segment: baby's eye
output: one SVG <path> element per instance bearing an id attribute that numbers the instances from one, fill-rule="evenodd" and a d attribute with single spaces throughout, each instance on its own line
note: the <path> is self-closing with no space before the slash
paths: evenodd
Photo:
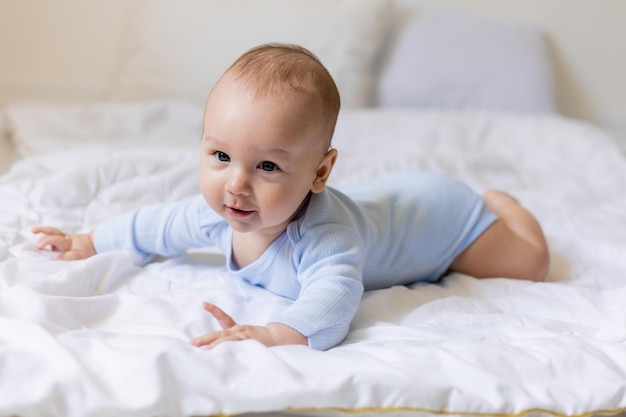
<path id="1" fill-rule="evenodd" d="M 214 155 L 217 160 L 221 162 L 228 162 L 230 161 L 230 157 L 225 153 L 221 151 L 218 151 L 214 152 Z"/>
<path id="2" fill-rule="evenodd" d="M 271 172 L 277 170 L 278 168 L 276 164 L 272 162 L 268 161 L 264 161 L 258 166 L 264 171 Z"/>

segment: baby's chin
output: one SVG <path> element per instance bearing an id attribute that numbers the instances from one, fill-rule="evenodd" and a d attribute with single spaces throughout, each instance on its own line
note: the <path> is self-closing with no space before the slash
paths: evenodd
<path id="1" fill-rule="evenodd" d="M 257 234 L 264 237 L 265 239 L 270 238 L 271 241 L 276 238 L 284 232 L 285 232 L 288 226 L 289 222 L 273 226 L 261 225 L 253 222 L 249 223 L 246 223 L 242 221 L 237 221 L 230 219 L 225 219 L 231 228 L 235 233 L 248 234 Z"/>

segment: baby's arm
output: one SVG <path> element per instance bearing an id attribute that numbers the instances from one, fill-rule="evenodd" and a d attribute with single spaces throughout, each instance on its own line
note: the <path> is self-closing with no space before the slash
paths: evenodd
<path id="1" fill-rule="evenodd" d="M 239 325 L 229 316 L 213 304 L 204 303 L 203 306 L 219 323 L 224 330 L 211 332 L 190 341 L 192 345 L 211 348 L 222 342 L 250 339 L 255 339 L 268 346 L 283 344 L 296 344 L 307 345 L 315 349 L 326 350 L 340 343 L 346 336 L 363 294 L 363 286 L 360 279 L 362 274 L 360 250 L 350 229 L 344 229 L 345 233 L 338 233 L 338 225 L 334 224 L 318 233 L 307 235 L 298 246 L 302 253 L 300 258 L 298 276 L 301 286 L 297 299 L 270 323 L 264 326 Z M 335 237 L 345 235 L 346 239 L 337 239 L 332 250 L 318 242 L 326 242 L 328 233 Z M 311 249 L 314 245 L 310 242 L 315 242 L 325 250 L 321 254 Z"/>
<path id="2" fill-rule="evenodd" d="M 214 243 L 211 237 L 203 228 L 201 221 L 217 217 L 206 204 L 200 195 L 173 203 L 157 204 L 143 207 L 134 211 L 118 216 L 99 225 L 90 234 L 67 234 L 60 230 L 50 227 L 36 227 L 32 229 L 33 233 L 40 233 L 44 235 L 38 243 L 38 249 L 47 249 L 61 252 L 59 259 L 68 260 L 83 259 L 98 253 L 114 250 L 131 250 L 147 259 L 154 254 L 169 256 L 177 254 L 188 248 L 210 246 Z"/>
<path id="3" fill-rule="evenodd" d="M 32 232 L 36 234 L 40 233 L 43 234 L 38 243 L 37 248 L 41 250 L 47 249 L 61 252 L 58 259 L 67 260 L 75 260 L 87 258 L 96 254 L 92 233 L 86 234 L 67 234 L 60 230 L 55 228 L 42 226 L 32 228 Z"/>

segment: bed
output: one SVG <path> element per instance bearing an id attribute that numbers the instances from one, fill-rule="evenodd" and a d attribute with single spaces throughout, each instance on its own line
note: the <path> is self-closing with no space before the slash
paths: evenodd
<path id="1" fill-rule="evenodd" d="M 366 292 L 346 340 L 325 352 L 302 346 L 265 347 L 253 341 L 222 344 L 210 352 L 190 346 L 190 338 L 219 327 L 201 308 L 202 301 L 215 302 L 240 322 L 263 325 L 288 306 L 288 301 L 228 275 L 222 255 L 213 248 L 192 250 L 170 258 L 156 258 L 142 267 L 128 251 L 108 252 L 81 261 L 57 262 L 54 253 L 37 251 L 30 227 L 44 223 L 70 231 L 87 231 L 100 222 L 144 204 L 177 200 L 197 193 L 197 156 L 202 117 L 202 100 L 211 84 L 195 89 L 194 82 L 206 82 L 206 67 L 182 77 L 196 48 L 183 55 L 180 45 L 191 45 L 190 34 L 179 34 L 173 22 L 184 22 L 195 36 L 212 36 L 207 30 L 221 31 L 242 7 L 241 0 L 221 4 L 212 26 L 193 19 L 217 2 L 136 2 L 121 72 L 107 100 L 88 103 L 15 103 L 3 108 L 3 121 L 19 158 L 0 181 L 0 416 L 232 416 L 236 415 L 335 416 L 582 416 L 626 415 L 626 158 L 614 137 L 592 124 L 556 114 L 545 44 L 538 29 L 515 22 L 501 22 L 408 1 L 332 0 L 336 12 L 328 13 L 331 1 L 297 2 L 263 0 L 263 7 L 236 17 L 246 25 L 287 12 L 299 36 L 284 38 L 312 45 L 336 76 L 345 99 L 333 142 L 340 155 L 329 185 L 339 188 L 363 182 L 389 172 L 415 170 L 439 171 L 463 180 L 478 192 L 494 187 L 509 191 L 540 220 L 549 243 L 551 264 L 546 282 L 534 283 L 500 278 L 480 280 L 454 272 L 437 281 Z M 251 41 L 243 36 L 232 47 L 220 44 L 206 63 L 217 76 L 224 63 Z M 320 35 L 310 22 L 327 18 L 330 32 Z M 466 63 L 469 53 L 486 54 L 478 62 Z M 252 40 L 285 35 L 272 30 Z M 433 38 L 447 53 L 432 49 Z M 462 64 L 463 72 L 447 73 Z"/>

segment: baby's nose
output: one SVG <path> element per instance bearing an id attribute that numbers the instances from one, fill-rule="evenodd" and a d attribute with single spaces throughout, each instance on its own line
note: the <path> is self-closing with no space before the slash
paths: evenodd
<path id="1" fill-rule="evenodd" d="M 243 169 L 234 169 L 228 180 L 226 184 L 226 189 L 229 193 L 237 195 L 248 195 L 251 189 L 250 182 L 250 175 Z"/>

